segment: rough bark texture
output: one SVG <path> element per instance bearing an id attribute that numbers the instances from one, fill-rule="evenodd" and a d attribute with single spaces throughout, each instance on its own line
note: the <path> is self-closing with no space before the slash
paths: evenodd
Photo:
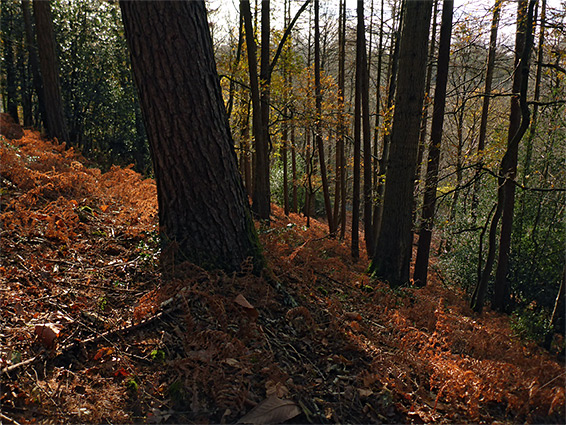
<path id="1" fill-rule="evenodd" d="M 414 281 L 417 286 L 426 286 L 432 231 L 434 222 L 436 203 L 436 196 L 442 139 L 448 75 L 454 0 L 444 0 L 443 5 L 437 71 L 437 75 L 431 131 L 431 141 L 429 149 L 424 197 L 416 260 L 414 272 Z"/>
<path id="2" fill-rule="evenodd" d="M 59 71 L 56 48 L 55 38 L 53 30 L 52 15 L 49 1 L 33 0 L 33 7 L 35 20 L 41 72 L 44 88 L 44 97 L 47 122 L 44 123 L 49 137 L 57 137 L 61 142 L 65 141 L 70 142 L 65 118 L 59 78 Z"/>
<path id="3" fill-rule="evenodd" d="M 391 59 L 388 68 L 388 92 L 386 106 L 386 114 L 389 114 L 393 106 L 397 84 L 397 76 L 399 64 L 400 32 L 403 24 L 404 14 L 404 9 L 402 6 L 399 12 L 399 21 L 397 30 L 392 35 L 390 53 Z M 376 189 L 377 204 L 374 210 L 374 232 L 375 240 L 377 241 L 383 214 L 383 206 L 385 186 L 384 179 L 380 176 Z M 388 160 L 391 142 L 391 135 L 390 131 L 385 131 L 384 133 L 381 157 L 379 161 L 379 168 L 378 175 L 383 176 L 387 173 Z M 393 15 L 396 16 L 395 5 L 398 3 L 394 2 Z"/>
<path id="4" fill-rule="evenodd" d="M 400 45 L 398 84 L 385 188 L 383 212 L 375 253 L 369 270 L 372 274 L 387 281 L 393 286 L 405 284 L 409 281 L 409 266 L 411 254 L 413 193 L 420 124 L 424 94 L 427 54 L 427 48 L 432 10 L 432 2 L 424 1 L 409 1 L 405 3 L 405 16 Z"/>
<path id="5" fill-rule="evenodd" d="M 237 165 L 213 54 L 212 40 L 209 31 L 204 3 L 200 1 L 120 1 L 126 36 L 132 58 L 132 64 L 152 153 L 158 193 L 160 229 L 163 253 L 162 260 L 165 266 L 188 260 L 208 269 L 237 270 L 248 257 L 252 257 L 257 271 L 263 263 L 257 239 Z"/>

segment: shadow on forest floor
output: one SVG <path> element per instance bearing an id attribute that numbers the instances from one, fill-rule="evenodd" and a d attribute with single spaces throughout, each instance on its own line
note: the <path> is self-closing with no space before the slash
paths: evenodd
<path id="1" fill-rule="evenodd" d="M 2 192 L 2 263 L 0 269 L 0 350 L 2 419 L 21 423 L 233 423 L 243 418 L 243 422 L 338 423 L 518 423 L 562 423 L 565 412 L 564 399 L 565 367 L 553 355 L 513 337 L 508 317 L 488 312 L 478 317 L 467 308 L 464 294 L 442 282 L 434 270 L 428 287 L 392 290 L 383 283 L 370 281 L 364 270 L 368 263 L 365 251 L 357 263 L 351 261 L 348 242 L 327 237 L 327 226 L 314 220 L 307 230 L 305 218 L 294 213 L 287 217 L 274 205 L 271 228 L 258 228 L 270 269 L 258 278 L 244 265 L 242 274 L 211 273 L 187 263 L 176 268 L 173 279 L 164 284 L 158 267 L 157 208 L 155 185 L 130 169 L 114 167 L 107 174 L 86 166 L 80 155 L 27 129 L 22 140 L 0 140 Z"/>

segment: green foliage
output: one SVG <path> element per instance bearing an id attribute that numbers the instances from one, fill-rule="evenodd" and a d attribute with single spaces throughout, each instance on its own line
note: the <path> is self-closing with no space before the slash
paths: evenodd
<path id="1" fill-rule="evenodd" d="M 127 390 L 134 393 L 138 391 L 139 387 L 138 379 L 134 376 L 133 376 L 129 378 L 126 383 Z"/>
<path id="2" fill-rule="evenodd" d="M 113 164 L 125 164 L 134 163 L 138 172 L 147 173 L 150 169 L 149 151 L 134 83 L 118 4 L 93 0 L 77 2 L 61 0 L 53 4 L 53 20 L 58 43 L 62 94 L 64 99 L 69 130 L 72 143 L 80 147 L 85 155 L 96 160 L 102 167 L 108 167 Z"/>
<path id="3" fill-rule="evenodd" d="M 159 349 L 155 349 L 151 351 L 150 356 L 152 360 L 153 361 L 161 363 L 165 361 L 165 353 L 163 350 Z"/>
<path id="4" fill-rule="evenodd" d="M 98 300 L 98 305 L 100 309 L 100 310 L 104 311 L 106 309 L 108 302 L 106 296 L 101 296 Z"/>
<path id="5" fill-rule="evenodd" d="M 526 340 L 532 341 L 538 344 L 542 344 L 549 331 L 549 315 L 548 311 L 537 307 L 536 303 L 533 302 L 526 307 L 516 310 L 511 317 L 511 327 L 516 337 Z"/>

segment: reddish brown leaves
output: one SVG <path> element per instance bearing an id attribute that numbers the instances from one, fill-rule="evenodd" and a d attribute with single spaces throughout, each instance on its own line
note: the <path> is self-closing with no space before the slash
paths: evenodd
<path id="1" fill-rule="evenodd" d="M 56 340 L 60 333 L 60 327 L 54 324 L 50 323 L 46 324 L 36 325 L 34 329 L 35 334 L 37 335 L 40 341 L 45 347 L 49 348 L 53 348 L 55 344 L 55 340 Z"/>

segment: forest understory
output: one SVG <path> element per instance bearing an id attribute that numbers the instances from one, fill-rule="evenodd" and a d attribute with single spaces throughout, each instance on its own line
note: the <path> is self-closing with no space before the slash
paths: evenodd
<path id="1" fill-rule="evenodd" d="M 557 344 L 550 352 L 514 337 L 508 316 L 488 311 L 479 316 L 468 308 L 467 297 L 434 266 L 426 288 L 405 287 L 394 290 L 384 283 L 372 281 L 365 272 L 369 260 L 362 250 L 359 262 L 352 262 L 347 242 L 329 238 L 327 225 L 312 219 L 310 229 L 302 215 L 285 216 L 282 209 L 273 205 L 271 227 L 257 227 L 269 267 L 258 277 L 244 264 L 241 274 L 212 273 L 191 264 L 183 264 L 163 275 L 158 266 L 157 206 L 155 181 L 144 179 L 130 168 L 115 167 L 105 173 L 87 163 L 78 153 L 29 130 L 18 140 L 1 139 L 1 209 L 0 324 L 1 422 L 18 424 L 93 423 L 511 423 L 564 423 L 566 366 L 558 353 L 564 337 L 556 337 Z"/>

